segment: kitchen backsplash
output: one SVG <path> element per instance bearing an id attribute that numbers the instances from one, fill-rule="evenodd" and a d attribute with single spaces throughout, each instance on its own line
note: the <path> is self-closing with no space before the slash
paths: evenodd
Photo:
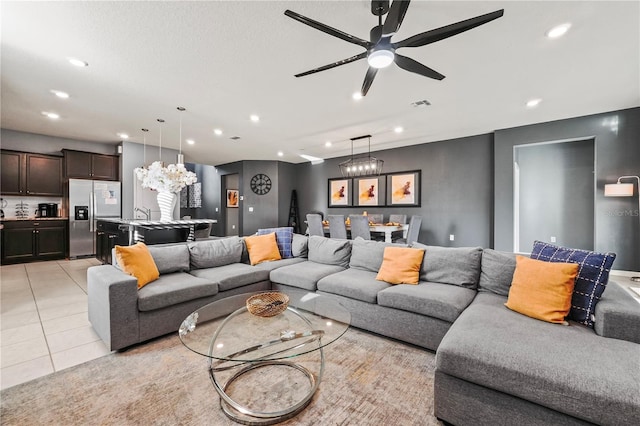
<path id="1" fill-rule="evenodd" d="M 25 218 L 33 218 L 37 217 L 38 204 L 43 203 L 54 203 L 58 205 L 58 217 L 66 217 L 67 215 L 63 205 L 61 197 L 32 197 L 10 196 L 1 196 L 0 205 L 2 210 L 0 216 L 4 215 L 3 218 L 8 219 L 15 219 L 20 215 L 19 211 L 24 212 Z"/>

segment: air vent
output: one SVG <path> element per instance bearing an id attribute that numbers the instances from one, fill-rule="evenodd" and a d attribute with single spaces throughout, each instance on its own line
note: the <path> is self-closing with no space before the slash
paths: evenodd
<path id="1" fill-rule="evenodd" d="M 427 100 L 421 100 L 419 101 L 418 101 L 411 103 L 411 106 L 416 107 L 425 107 L 431 105 L 431 103 Z"/>
<path id="2" fill-rule="evenodd" d="M 238 136 L 234 136 L 230 137 L 230 139 L 236 141 L 234 140 L 238 140 L 241 138 Z"/>

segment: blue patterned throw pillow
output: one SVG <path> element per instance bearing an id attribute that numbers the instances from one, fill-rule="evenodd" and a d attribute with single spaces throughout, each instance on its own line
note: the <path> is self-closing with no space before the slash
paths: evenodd
<path id="1" fill-rule="evenodd" d="M 263 235 L 273 233 L 275 232 L 277 244 L 280 254 L 283 259 L 293 257 L 292 250 L 293 231 L 293 227 L 280 227 L 276 228 L 267 228 L 258 230 L 257 235 Z"/>
<path id="2" fill-rule="evenodd" d="M 616 253 L 601 253 L 578 249 L 566 248 L 535 240 L 530 258 L 551 262 L 575 263 L 579 264 L 578 274 L 575 280 L 575 285 L 572 298 L 569 318 L 590 327 L 594 325 L 594 314 L 595 307 L 605 289 L 611 268 L 616 256 Z"/>

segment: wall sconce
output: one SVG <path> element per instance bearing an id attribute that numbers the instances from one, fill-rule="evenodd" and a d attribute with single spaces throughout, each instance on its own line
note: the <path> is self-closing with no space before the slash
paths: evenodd
<path id="1" fill-rule="evenodd" d="M 613 184 L 605 184 L 604 193 L 605 197 L 632 197 L 634 193 L 634 183 L 621 183 L 621 180 L 626 179 L 636 179 L 638 184 L 638 209 L 637 213 L 639 218 L 639 227 L 640 225 L 640 177 L 636 176 L 622 176 L 618 178 L 617 183 Z M 631 277 L 631 281 L 640 282 L 640 276 L 635 276 Z M 640 228 L 639 230 L 639 236 L 640 234 Z"/>

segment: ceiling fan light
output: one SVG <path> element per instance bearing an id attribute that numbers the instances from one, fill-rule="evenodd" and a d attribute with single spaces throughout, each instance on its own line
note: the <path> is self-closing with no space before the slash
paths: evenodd
<path id="1" fill-rule="evenodd" d="M 369 65 L 374 68 L 383 68 L 387 67 L 393 63 L 394 59 L 394 51 L 388 50 L 380 49 L 382 50 L 375 50 L 371 52 L 368 56 L 367 60 Z"/>

